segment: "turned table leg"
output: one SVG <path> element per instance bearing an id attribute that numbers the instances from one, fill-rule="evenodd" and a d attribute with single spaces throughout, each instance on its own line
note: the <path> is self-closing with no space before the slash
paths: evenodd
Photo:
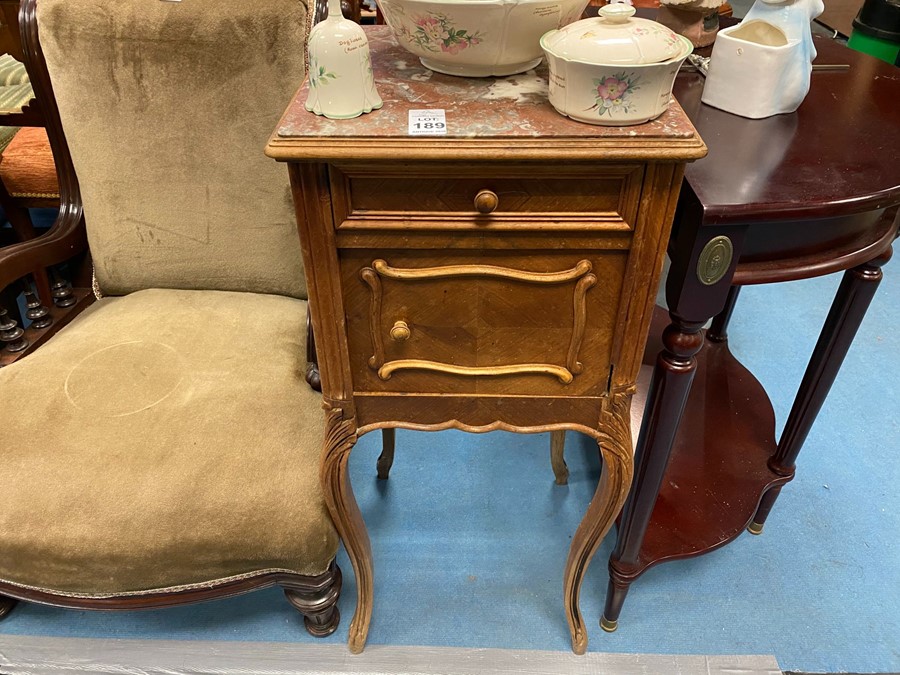
<path id="1" fill-rule="evenodd" d="M 373 608 L 373 568 L 371 547 L 367 531 L 350 483 L 348 462 L 351 451 L 357 440 L 356 422 L 354 418 L 345 418 L 343 409 L 331 407 L 326 414 L 326 431 L 320 476 L 325 495 L 326 504 L 353 566 L 357 585 L 357 605 L 349 630 L 348 645 L 351 652 L 360 653 L 365 646 Z"/>
<path id="2" fill-rule="evenodd" d="M 674 313 L 669 313 L 672 321 L 663 334 L 663 351 L 659 354 L 648 394 L 643 423 L 635 455 L 635 480 L 630 497 L 626 503 L 620 521 L 616 546 L 609 563 L 610 578 L 601 627 L 608 632 L 614 631 L 628 590 L 637 575 L 634 570 L 637 564 L 642 544 L 660 488 L 696 368 L 695 356 L 703 345 L 702 322 L 686 322 Z"/>
<path id="3" fill-rule="evenodd" d="M 564 598 L 566 614 L 570 629 L 573 651 L 577 654 L 584 654 L 587 647 L 587 633 L 579 605 L 580 590 L 584 575 L 590 562 L 600 543 L 613 524 L 627 496 L 633 474 L 632 443 L 630 425 L 631 395 L 616 394 L 604 405 L 597 437 L 603 459 L 603 472 L 594 496 L 573 538 L 564 572 Z"/>
<path id="4" fill-rule="evenodd" d="M 775 454 L 768 463 L 772 471 L 781 476 L 793 477 L 796 460 L 812 426 L 834 382 L 842 364 L 883 276 L 880 268 L 890 259 L 892 252 L 889 248 L 885 253 L 869 262 L 846 271 L 844 275 L 803 378 Z M 767 518 L 781 490 L 780 486 L 768 491 L 763 497 L 748 530 L 754 534 L 760 534 Z"/>

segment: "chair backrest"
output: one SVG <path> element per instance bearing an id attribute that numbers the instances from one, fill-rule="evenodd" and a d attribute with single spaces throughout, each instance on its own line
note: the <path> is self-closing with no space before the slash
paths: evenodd
<path id="1" fill-rule="evenodd" d="M 36 8 L 39 37 L 84 204 L 84 216 L 98 284 L 104 293 L 119 295 L 151 287 L 244 291 L 307 297 L 286 169 L 263 156 L 264 144 L 304 77 L 306 42 L 312 18 L 306 0 L 38 0 Z"/>

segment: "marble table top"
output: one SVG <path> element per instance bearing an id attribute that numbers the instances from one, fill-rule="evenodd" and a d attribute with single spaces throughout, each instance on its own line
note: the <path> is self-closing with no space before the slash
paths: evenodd
<path id="1" fill-rule="evenodd" d="M 330 120 L 307 111 L 304 106 L 308 91 L 308 82 L 304 83 L 285 113 L 268 148 L 269 155 L 281 159 L 299 159 L 296 155 L 288 158 L 283 151 L 304 147 L 315 154 L 308 141 L 327 139 L 327 147 L 345 146 L 350 140 L 364 157 L 370 142 L 383 148 L 391 145 L 390 141 L 402 142 L 407 148 L 415 148 L 417 144 L 433 144 L 437 138 L 449 147 L 455 140 L 492 141 L 495 148 L 498 140 L 514 152 L 520 141 L 526 142 L 521 147 L 535 147 L 533 141 L 569 141 L 569 146 L 587 155 L 592 144 L 597 155 L 604 148 L 613 150 L 627 146 L 678 149 L 672 159 L 694 159 L 705 154 L 705 147 L 687 116 L 675 100 L 658 119 L 640 125 L 623 127 L 597 126 L 574 121 L 557 113 L 548 100 L 548 70 L 546 64 L 522 74 L 501 78 L 464 78 L 441 74 L 425 68 L 416 57 L 398 45 L 387 26 L 367 27 L 377 88 L 384 101 L 384 108 L 351 120 Z M 446 112 L 447 135 L 438 137 L 411 137 L 408 132 L 409 110 L 442 109 Z M 476 145 L 457 143 L 461 153 Z M 329 153 L 321 149 L 320 157 Z"/>

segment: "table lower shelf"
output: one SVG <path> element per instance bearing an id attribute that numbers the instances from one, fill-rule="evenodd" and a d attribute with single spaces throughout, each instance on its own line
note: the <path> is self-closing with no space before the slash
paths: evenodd
<path id="1" fill-rule="evenodd" d="M 630 570 L 636 576 L 657 563 L 700 555 L 720 547 L 738 537 L 748 526 L 764 493 L 772 487 L 786 483 L 788 479 L 777 475 L 768 468 L 767 461 L 776 450 L 774 409 L 762 385 L 729 351 L 727 342 L 717 343 L 707 341 L 697 357 L 697 370 L 663 483 L 647 531 L 637 565 Z M 651 337 L 658 338 L 668 321 L 667 313 L 654 319 Z M 651 339 L 646 354 L 654 359 L 661 348 L 658 339 Z"/>

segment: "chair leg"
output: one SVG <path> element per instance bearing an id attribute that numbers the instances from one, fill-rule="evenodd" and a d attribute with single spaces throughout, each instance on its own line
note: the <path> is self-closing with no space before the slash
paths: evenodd
<path id="1" fill-rule="evenodd" d="M 389 473 L 394 461 L 395 441 L 395 436 L 396 430 L 393 428 L 386 428 L 382 430 L 383 450 L 377 461 L 377 475 L 378 479 L 385 480 L 389 478 Z"/>
<path id="2" fill-rule="evenodd" d="M 340 614 L 337 605 L 342 585 L 342 574 L 340 568 L 334 561 L 328 571 L 319 577 L 312 583 L 297 582 L 296 584 L 286 583 L 282 584 L 283 589 L 289 603 L 303 615 L 306 629 L 313 637 L 326 637 L 335 632 L 340 621 Z"/>
<path id="3" fill-rule="evenodd" d="M 4 596 L 0 596 L 0 620 L 6 617 L 15 607 L 19 602 L 15 599 Z"/>
<path id="4" fill-rule="evenodd" d="M 569 473 L 564 457 L 565 439 L 565 431 L 555 431 L 551 433 L 551 464 L 555 477 L 555 481 L 557 485 L 567 485 L 568 481 Z"/>

